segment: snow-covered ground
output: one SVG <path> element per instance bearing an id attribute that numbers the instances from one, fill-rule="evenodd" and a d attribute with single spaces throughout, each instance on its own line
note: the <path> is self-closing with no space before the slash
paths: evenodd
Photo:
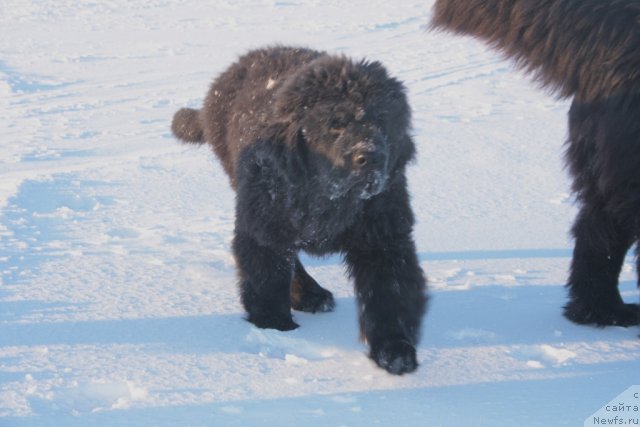
<path id="1" fill-rule="evenodd" d="M 388 426 L 576 426 L 631 385 L 640 383 L 640 342 L 637 329 L 578 327 L 560 316 L 572 246 L 568 231 L 576 211 L 561 161 L 568 101 L 554 99 L 478 41 L 424 31 L 430 17 L 431 1 L 335 0 L 143 1 L 4 0 L 0 1 L 0 426 Z M 184 105 L 198 107 L 213 77 L 248 49 L 275 43 L 300 45 L 379 60 L 409 88 L 418 158 L 408 171 L 417 223 L 415 237 L 433 297 L 418 354 L 421 365 L 417 373 L 394 378 L 374 366 L 358 339 L 354 295 L 338 257 L 304 259 L 311 273 L 337 296 L 337 311 L 322 315 L 294 314 L 301 328 L 289 333 L 257 329 L 244 321 L 235 286 L 234 264 L 229 248 L 233 225 L 233 195 L 221 168 L 207 148 L 182 147 L 170 136 L 169 125 L 173 112 Z M 638 301 L 633 258 L 628 259 L 621 280 L 626 300 Z"/>

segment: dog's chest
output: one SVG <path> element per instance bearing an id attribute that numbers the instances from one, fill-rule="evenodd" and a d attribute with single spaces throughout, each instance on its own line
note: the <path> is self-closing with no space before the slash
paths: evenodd
<path id="1" fill-rule="evenodd" d="M 296 247 L 313 252 L 322 253 L 335 251 L 335 242 L 342 233 L 352 226 L 362 208 L 360 201 L 354 200 L 348 198 L 335 200 L 323 197 L 310 197 L 301 204 L 299 204 L 292 210 L 291 223 L 297 231 Z"/>

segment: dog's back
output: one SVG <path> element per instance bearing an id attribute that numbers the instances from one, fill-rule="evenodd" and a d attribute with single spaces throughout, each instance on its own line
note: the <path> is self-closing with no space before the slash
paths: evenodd
<path id="1" fill-rule="evenodd" d="M 533 73 L 544 84 L 566 97 L 575 96 L 582 101 L 591 101 L 610 96 L 616 92 L 640 89 L 640 2 L 632 0 L 437 0 L 434 7 L 432 26 L 482 38 L 516 61 L 519 66 Z"/>
<path id="2" fill-rule="evenodd" d="M 205 99 L 201 110 L 183 108 L 174 115 L 172 130 L 175 136 L 185 142 L 202 144 L 206 142 L 212 145 L 213 149 L 233 183 L 235 177 L 234 164 L 240 151 L 248 144 L 252 143 L 251 137 L 257 133 L 259 127 L 273 122 L 273 95 L 288 77 L 306 64 L 325 54 L 310 49 L 286 47 L 273 47 L 252 51 L 241 57 L 217 78 L 213 82 Z"/>

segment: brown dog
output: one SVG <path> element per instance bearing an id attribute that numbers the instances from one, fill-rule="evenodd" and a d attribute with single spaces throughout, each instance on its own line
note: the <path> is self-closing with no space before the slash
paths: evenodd
<path id="1" fill-rule="evenodd" d="M 572 230 L 575 246 L 568 285 L 570 300 L 565 307 L 565 316 L 575 323 L 628 326 L 640 323 L 640 312 L 638 304 L 624 304 L 618 289 L 618 277 L 626 254 L 632 245 L 637 244 L 640 231 L 640 3 L 636 0 L 436 0 L 433 21 L 434 27 L 479 37 L 515 60 L 518 65 L 531 72 L 544 84 L 573 99 L 569 115 L 569 139 L 567 143 L 566 162 L 573 177 L 573 188 L 581 208 Z M 637 268 L 640 273 L 640 259 Z"/>
<path id="2" fill-rule="evenodd" d="M 424 276 L 418 262 L 412 237 L 413 217 L 407 192 L 405 168 L 415 151 L 410 134 L 410 111 L 402 84 L 389 76 L 383 66 L 376 62 L 356 61 L 306 49 L 276 47 L 249 52 L 213 82 L 201 110 L 183 109 L 176 113 L 172 125 L 173 134 L 184 141 L 210 144 L 225 169 L 236 192 L 236 218 L 233 248 L 239 273 L 241 298 L 250 322 L 259 327 L 289 330 L 298 327 L 291 317 L 291 308 L 311 312 L 332 310 L 334 298 L 305 271 L 297 255 L 302 250 L 314 254 L 343 253 L 356 288 L 361 334 L 370 347 L 370 356 L 380 366 L 396 375 L 417 369 L 416 346 L 426 302 Z"/>

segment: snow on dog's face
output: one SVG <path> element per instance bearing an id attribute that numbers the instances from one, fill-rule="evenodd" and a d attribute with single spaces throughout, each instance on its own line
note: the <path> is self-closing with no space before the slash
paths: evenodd
<path id="1" fill-rule="evenodd" d="M 409 117 L 409 110 L 401 83 L 388 77 L 383 67 L 378 63 L 354 62 L 342 57 L 323 57 L 314 61 L 293 76 L 276 95 L 276 107 L 279 114 L 302 137 L 307 148 L 313 153 L 318 154 L 325 160 L 323 169 L 332 198 L 338 198 L 348 193 L 355 194 L 362 199 L 368 199 L 383 192 L 387 187 L 390 171 L 405 147 L 401 147 L 408 139 L 407 132 Z"/>
<path id="2" fill-rule="evenodd" d="M 333 181 L 336 195 L 351 190 L 359 191 L 361 198 L 369 198 L 380 193 L 385 189 L 389 174 L 389 143 L 388 138 L 383 129 L 371 120 L 365 120 L 365 114 L 361 108 L 353 108 L 350 112 L 344 104 L 334 105 L 322 103 L 313 107 L 303 115 L 301 133 L 310 150 L 321 155 L 328 160 L 327 165 L 330 169 L 329 174 L 337 177 L 342 174 L 342 178 Z"/>

